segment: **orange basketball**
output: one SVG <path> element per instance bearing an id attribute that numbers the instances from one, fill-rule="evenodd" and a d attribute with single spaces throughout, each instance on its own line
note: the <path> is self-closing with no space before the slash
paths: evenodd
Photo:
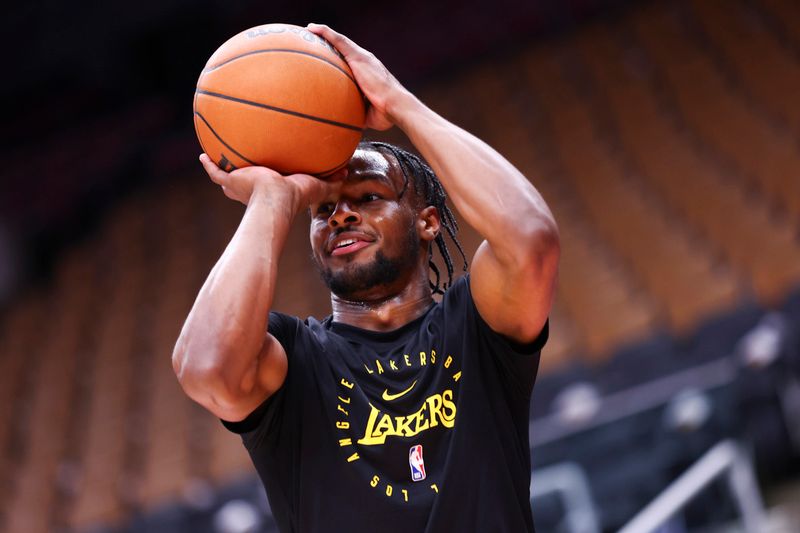
<path id="1" fill-rule="evenodd" d="M 222 168 L 228 170 L 253 165 L 266 166 L 284 174 L 303 173 L 324 176 L 342 168 L 349 160 L 362 136 L 365 118 L 365 101 L 346 62 L 327 41 L 304 28 L 287 24 L 267 24 L 243 31 L 225 42 L 209 59 L 198 80 L 194 101 L 194 124 L 202 149 Z"/>

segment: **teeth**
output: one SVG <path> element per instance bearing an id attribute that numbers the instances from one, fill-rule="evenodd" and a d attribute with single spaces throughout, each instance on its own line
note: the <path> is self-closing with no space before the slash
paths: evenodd
<path id="1" fill-rule="evenodd" d="M 354 243 L 357 242 L 356 239 L 347 239 L 337 243 L 336 248 L 340 248 Z"/>

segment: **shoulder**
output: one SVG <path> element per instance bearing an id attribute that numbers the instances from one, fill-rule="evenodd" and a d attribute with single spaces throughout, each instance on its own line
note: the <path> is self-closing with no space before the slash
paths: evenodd
<path id="1" fill-rule="evenodd" d="M 538 336 L 530 343 L 519 343 L 494 330 L 486 321 L 476 307 L 471 290 L 469 273 L 457 279 L 444 295 L 441 304 L 444 316 L 449 320 L 457 320 L 462 317 L 467 327 L 479 335 L 488 338 L 498 345 L 513 353 L 529 354 L 541 351 L 549 337 L 549 325 L 546 321 Z"/>
<path id="2" fill-rule="evenodd" d="M 461 310 L 466 310 L 465 305 L 474 309 L 474 303 L 469 285 L 469 273 L 456 279 L 449 288 L 445 291 L 441 301 L 440 306 L 444 309 L 456 311 Z"/>
<path id="3" fill-rule="evenodd" d="M 312 347 L 322 349 L 331 342 L 330 316 L 320 320 L 311 316 L 304 319 L 295 316 L 273 311 L 269 315 L 268 332 L 282 344 L 287 353 L 295 351 L 295 348 L 299 349 Z"/>

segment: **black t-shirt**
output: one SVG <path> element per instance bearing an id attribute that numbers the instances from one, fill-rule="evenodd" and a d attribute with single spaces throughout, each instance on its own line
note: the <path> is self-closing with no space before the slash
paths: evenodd
<path id="1" fill-rule="evenodd" d="M 548 338 L 548 326 L 531 345 L 516 345 L 490 329 L 476 310 L 467 277 L 457 280 L 440 302 L 431 306 L 425 314 L 391 333 L 370 331 L 329 320 L 300 319 L 271 312 L 268 331 L 284 346 L 289 362 L 285 384 L 245 420 L 224 425 L 241 436 L 266 489 L 272 510 L 282 532 L 398 532 L 510 532 L 534 531 L 529 502 L 530 464 L 528 429 L 529 400 L 538 367 L 539 353 Z"/>

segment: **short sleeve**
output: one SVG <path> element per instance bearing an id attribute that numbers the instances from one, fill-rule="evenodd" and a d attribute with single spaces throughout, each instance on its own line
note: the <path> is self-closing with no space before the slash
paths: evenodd
<path id="1" fill-rule="evenodd" d="M 473 329 L 480 343 L 485 348 L 479 352 L 490 357 L 491 361 L 481 361 L 485 365 L 490 364 L 496 369 L 504 383 L 511 389 L 524 396 L 529 396 L 533 387 L 538 369 L 541 351 L 549 338 L 549 319 L 544 325 L 536 339 L 529 343 L 522 344 L 492 330 L 480 314 L 473 300 L 468 275 L 458 279 L 445 295 L 445 306 L 450 309 L 449 313 L 464 313 L 467 327 Z"/>
<path id="2" fill-rule="evenodd" d="M 255 438 L 259 440 L 268 433 L 272 433 L 276 426 L 280 425 L 280 421 L 284 414 L 284 406 L 290 381 L 288 373 L 282 386 L 243 420 L 236 422 L 221 420 L 224 427 L 234 433 L 241 434 L 246 442 Z M 289 361 L 289 373 L 292 373 L 292 363 L 294 348 L 302 323 L 298 318 L 272 311 L 269 316 L 268 332 L 283 346 Z"/>

